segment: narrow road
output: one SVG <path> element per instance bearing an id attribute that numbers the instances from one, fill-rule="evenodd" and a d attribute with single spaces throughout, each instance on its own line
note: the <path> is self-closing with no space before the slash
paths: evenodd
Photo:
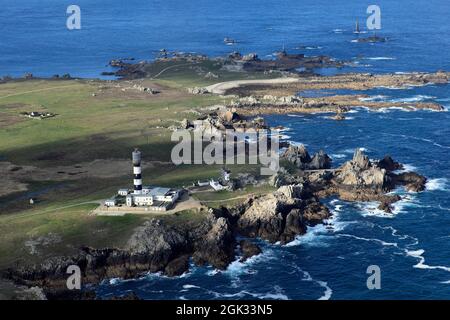
<path id="1" fill-rule="evenodd" d="M 239 80 L 223 82 L 218 83 L 205 87 L 208 91 L 208 92 L 221 95 L 225 94 L 227 90 L 239 87 L 243 85 L 253 85 L 276 84 L 284 84 L 298 82 L 299 80 L 298 78 L 290 77 L 285 77 L 283 78 L 268 79 L 250 80 Z"/>

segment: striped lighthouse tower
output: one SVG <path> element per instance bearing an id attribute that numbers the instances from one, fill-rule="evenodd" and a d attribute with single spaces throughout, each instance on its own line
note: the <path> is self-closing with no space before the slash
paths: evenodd
<path id="1" fill-rule="evenodd" d="M 141 158 L 141 152 L 137 149 L 135 149 L 132 153 L 133 170 L 134 182 L 134 194 L 141 194 L 142 192 L 142 179 Z"/>

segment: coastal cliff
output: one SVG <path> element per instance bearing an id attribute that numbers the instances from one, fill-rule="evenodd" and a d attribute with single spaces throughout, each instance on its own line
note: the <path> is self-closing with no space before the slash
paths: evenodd
<path id="1" fill-rule="evenodd" d="M 269 179 L 269 183 L 279 187 L 276 191 L 263 195 L 250 197 L 245 202 L 235 206 L 209 210 L 204 220 L 193 227 L 172 226 L 155 219 L 147 221 L 135 230 L 124 248 L 111 248 L 99 249 L 83 247 L 76 256 L 51 258 L 42 264 L 10 268 L 2 272 L 2 277 L 28 287 L 40 287 L 48 299 L 86 299 L 86 292 L 70 291 L 66 289 L 67 269 L 70 265 L 80 266 L 84 286 L 90 283 L 94 285 L 111 278 L 120 278 L 127 279 L 139 277 L 148 272 L 160 272 L 169 276 L 178 276 L 189 270 L 190 261 L 197 265 L 210 265 L 217 269 L 225 270 L 230 263 L 236 259 L 236 251 L 244 260 L 262 251 L 257 245 L 245 239 L 238 244 L 236 237 L 260 238 L 271 243 L 279 242 L 285 244 L 306 233 L 308 227 L 322 222 L 331 216 L 330 210 L 319 200 L 333 195 L 348 201 L 380 201 L 380 209 L 390 212 L 393 203 L 401 199 L 398 195 L 385 194 L 399 186 L 404 186 L 407 190 L 420 191 L 424 189 L 426 178 L 414 172 L 397 172 L 403 167 L 388 156 L 379 161 L 373 162 L 360 150 L 356 150 L 353 159 L 336 169 L 328 169 L 332 160 L 322 151 L 312 158 L 304 147 L 290 146 L 281 158 L 294 164 L 299 168 L 298 175 L 283 170 Z M 312 160 L 318 157 L 324 161 Z"/>

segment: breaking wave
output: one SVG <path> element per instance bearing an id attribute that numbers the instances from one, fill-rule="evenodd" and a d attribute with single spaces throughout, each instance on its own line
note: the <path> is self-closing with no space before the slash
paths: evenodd
<path id="1" fill-rule="evenodd" d="M 374 61 L 381 60 L 396 60 L 396 58 L 392 57 L 368 57 L 364 59 L 371 60 L 376 60 Z"/>
<path id="2" fill-rule="evenodd" d="M 432 179 L 426 182 L 426 189 L 432 191 L 438 191 L 436 190 L 443 191 L 447 191 L 447 184 L 448 180 L 445 178 L 435 178 L 437 179 Z"/>
<path id="3" fill-rule="evenodd" d="M 384 101 L 389 97 L 382 95 L 376 95 L 372 96 L 359 98 L 360 101 Z"/>
<path id="4" fill-rule="evenodd" d="M 416 95 L 411 97 L 406 98 L 402 98 L 392 99 L 390 101 L 395 103 L 398 102 L 419 102 L 436 98 L 437 97 L 425 95 Z"/>
<path id="5" fill-rule="evenodd" d="M 426 250 L 420 249 L 416 250 L 407 250 L 405 251 L 407 255 L 415 258 L 419 260 L 417 264 L 413 266 L 414 268 L 423 269 L 437 269 L 442 270 L 448 272 L 450 272 L 450 267 L 446 266 L 442 266 L 438 265 L 438 266 L 429 265 L 425 264 L 425 259 L 423 255 L 425 251 Z"/>

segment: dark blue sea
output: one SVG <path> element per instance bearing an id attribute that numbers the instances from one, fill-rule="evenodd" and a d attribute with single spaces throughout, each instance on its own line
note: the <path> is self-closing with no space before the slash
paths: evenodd
<path id="1" fill-rule="evenodd" d="M 282 125 L 288 128 L 284 138 L 307 145 L 311 153 L 323 148 L 333 158 L 336 165 L 350 159 L 355 148 L 364 148 L 369 156 L 374 159 L 390 154 L 405 165 L 405 170 L 414 170 L 429 177 L 426 192 L 408 193 L 401 189 L 395 191 L 404 197 L 396 206 L 392 215 L 376 210 L 376 203 L 349 203 L 335 199 L 326 201 L 333 212 L 328 228 L 320 225 L 309 229 L 306 235 L 285 246 L 261 243 L 264 253 L 244 263 L 235 262 L 224 272 L 208 268 L 192 267 L 189 273 L 177 278 L 169 278 L 153 274 L 131 281 L 112 280 L 99 287 L 99 293 L 105 296 L 123 294 L 131 290 L 147 299 L 450 299 L 450 114 L 446 112 L 418 111 L 414 113 L 393 108 L 369 113 L 361 101 L 361 108 L 349 114 L 347 120 L 340 122 L 330 121 L 325 114 L 271 116 L 267 118 L 271 125 Z M 378 34 L 389 38 L 389 42 L 372 44 L 351 42 L 358 36 L 352 33 L 356 18 L 364 27 L 367 6 L 375 3 L 362 1 L 288 0 L 255 1 L 169 0 L 160 1 L 116 0 L 106 1 L 76 0 L 82 12 L 82 30 L 68 31 L 66 27 L 66 9 L 73 1 L 57 0 L 3 0 L 0 15 L 0 75 L 19 76 L 27 72 L 42 76 L 65 73 L 83 77 L 99 77 L 110 59 L 124 57 L 151 60 L 159 49 L 204 53 L 215 56 L 238 50 L 244 53 L 256 52 L 263 58 L 271 58 L 274 51 L 283 49 L 308 55 L 322 54 L 356 62 L 357 67 L 344 70 L 379 73 L 392 72 L 450 70 L 450 4 L 449 0 L 375 1 L 381 7 L 382 29 Z M 450 86 L 431 84 L 425 87 L 396 90 L 381 88 L 363 92 L 373 99 L 403 101 L 434 101 L 450 107 Z M 368 290 L 366 269 L 369 265 L 379 265 L 381 272 L 381 290 Z M 235 38 L 239 42 L 231 47 L 223 44 L 224 37 Z M 337 70 L 322 70 L 324 74 Z"/>

